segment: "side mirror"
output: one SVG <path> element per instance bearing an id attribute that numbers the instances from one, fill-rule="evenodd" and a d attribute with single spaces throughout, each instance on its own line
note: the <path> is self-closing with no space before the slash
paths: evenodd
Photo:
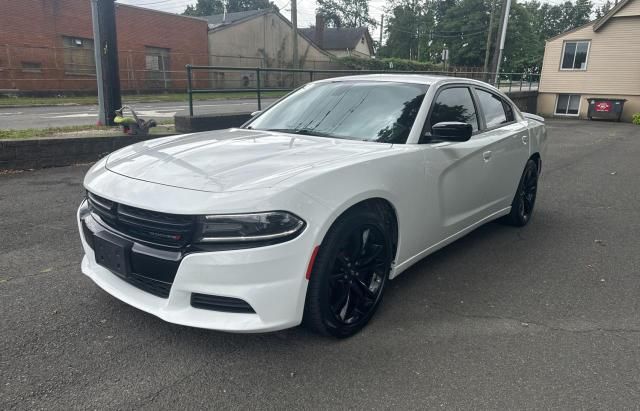
<path id="1" fill-rule="evenodd" d="M 432 126 L 431 134 L 431 138 L 435 140 L 458 142 L 462 142 L 467 141 L 471 138 L 473 131 L 472 125 L 467 123 L 457 122 L 441 122 Z"/>
<path id="2" fill-rule="evenodd" d="M 254 117 L 261 113 L 263 111 L 258 110 L 260 111 L 255 111 L 250 114 L 251 117 Z"/>

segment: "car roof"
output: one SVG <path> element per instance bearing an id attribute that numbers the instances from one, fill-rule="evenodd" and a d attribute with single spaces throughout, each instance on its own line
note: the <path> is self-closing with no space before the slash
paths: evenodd
<path id="1" fill-rule="evenodd" d="M 344 81 L 342 82 L 357 80 L 389 82 L 400 82 L 420 84 L 431 85 L 437 83 L 441 84 L 454 82 L 471 84 L 488 87 L 493 89 L 494 87 L 485 82 L 469 78 L 439 75 L 433 74 L 390 74 L 383 73 L 379 74 L 372 74 L 352 75 L 339 77 L 335 77 L 316 81 L 315 83 Z"/>
<path id="2" fill-rule="evenodd" d="M 480 86 L 488 88 L 506 97 L 503 92 L 491 85 L 482 81 L 469 78 L 439 75 L 423 74 L 383 74 L 372 74 L 354 75 L 330 78 L 316 81 L 314 83 L 333 82 L 345 82 L 357 80 L 365 81 L 398 82 L 430 85 L 436 85 L 438 86 L 453 83 L 462 83 L 470 85 Z"/>
<path id="3" fill-rule="evenodd" d="M 451 78 L 446 76 L 422 74 L 363 74 L 361 75 L 353 75 L 331 78 L 317 81 L 321 82 L 350 81 L 357 80 L 378 81 L 397 82 L 401 82 L 423 84 L 429 85 L 441 80 Z"/>

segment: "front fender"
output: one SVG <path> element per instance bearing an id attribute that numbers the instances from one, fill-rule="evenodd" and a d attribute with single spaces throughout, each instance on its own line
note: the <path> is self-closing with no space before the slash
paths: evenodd
<path id="1" fill-rule="evenodd" d="M 287 181 L 293 188 L 312 198 L 325 209 L 317 231 L 316 242 L 320 244 L 333 224 L 342 214 L 355 205 L 366 200 L 380 198 L 390 203 L 396 214 L 398 229 L 398 248 L 395 262 L 399 264 L 422 250 L 426 240 L 425 233 L 429 217 L 423 208 L 427 194 L 424 163 L 421 149 L 416 145 L 405 145 L 396 149 L 391 153 L 377 154 L 353 163 L 334 167 L 306 174 L 303 178 Z M 430 210 L 437 214 L 439 210 Z"/>

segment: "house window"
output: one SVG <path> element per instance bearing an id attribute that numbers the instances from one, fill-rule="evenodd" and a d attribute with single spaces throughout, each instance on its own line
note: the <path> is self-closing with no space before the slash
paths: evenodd
<path id="1" fill-rule="evenodd" d="M 577 116 L 579 113 L 581 96 L 573 94 L 559 94 L 557 100 L 555 114 L 560 115 Z"/>
<path id="2" fill-rule="evenodd" d="M 64 64 L 65 70 L 65 74 L 80 75 L 95 75 L 96 71 L 93 40 L 91 39 L 63 36 Z"/>
<path id="3" fill-rule="evenodd" d="M 586 70 L 587 66 L 587 62 L 590 43 L 589 41 L 568 41 L 564 43 L 561 70 Z"/>
<path id="4" fill-rule="evenodd" d="M 146 70 L 161 72 L 168 71 L 169 59 L 169 49 L 153 47 L 145 47 L 145 63 Z"/>
<path id="5" fill-rule="evenodd" d="M 21 67 L 23 72 L 39 73 L 43 72 L 42 71 L 41 63 L 37 62 L 28 62 L 25 61 L 21 62 Z"/>
<path id="6" fill-rule="evenodd" d="M 151 89 L 168 89 L 170 84 L 169 65 L 169 54 L 170 50 L 165 48 L 151 47 L 147 46 L 145 49 L 145 63 L 147 87 Z"/>

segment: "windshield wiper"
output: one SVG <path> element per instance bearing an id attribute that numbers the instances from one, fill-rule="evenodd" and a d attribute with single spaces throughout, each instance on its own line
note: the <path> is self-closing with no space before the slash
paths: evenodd
<path id="1" fill-rule="evenodd" d="M 282 132 L 301 135 L 317 136 L 322 137 L 337 138 L 339 139 L 343 137 L 338 137 L 330 134 L 321 132 L 306 128 L 294 129 L 286 129 L 282 128 L 280 129 L 265 129 L 265 131 L 269 131 Z"/>

